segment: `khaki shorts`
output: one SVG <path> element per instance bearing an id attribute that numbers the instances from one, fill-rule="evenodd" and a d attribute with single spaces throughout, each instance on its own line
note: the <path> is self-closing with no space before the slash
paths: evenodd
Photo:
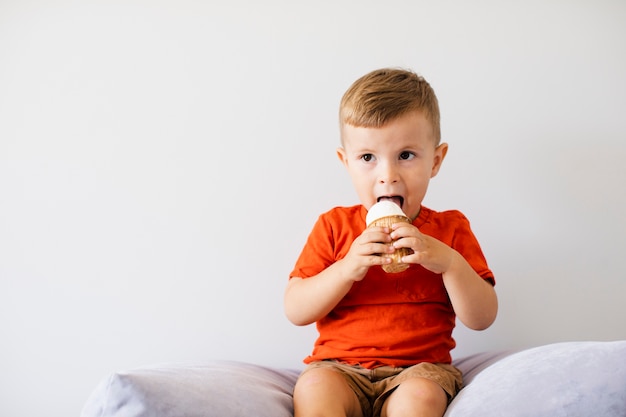
<path id="1" fill-rule="evenodd" d="M 310 363 L 303 371 L 302 375 L 311 369 L 322 368 L 329 368 L 342 374 L 348 384 L 356 394 L 361 406 L 364 417 L 370 417 L 374 415 L 380 415 L 384 402 L 391 393 L 404 381 L 411 378 L 421 377 L 438 383 L 447 394 L 449 403 L 460 390 L 462 383 L 462 372 L 450 364 L 440 364 L 422 363 L 406 368 L 398 368 L 385 366 L 369 369 L 358 366 L 353 366 L 329 360 Z"/>

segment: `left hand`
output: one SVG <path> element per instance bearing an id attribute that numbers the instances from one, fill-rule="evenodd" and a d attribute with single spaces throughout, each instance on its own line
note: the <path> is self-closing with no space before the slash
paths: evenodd
<path id="1" fill-rule="evenodd" d="M 409 255 L 403 257 L 402 262 L 407 263 L 419 264 L 432 272 L 444 274 L 450 266 L 455 252 L 452 248 L 440 241 L 430 236 L 423 234 L 414 225 L 406 223 L 397 223 L 392 226 L 390 237 L 394 240 L 393 245 L 396 249 L 403 247 L 412 249 L 413 254 Z"/>

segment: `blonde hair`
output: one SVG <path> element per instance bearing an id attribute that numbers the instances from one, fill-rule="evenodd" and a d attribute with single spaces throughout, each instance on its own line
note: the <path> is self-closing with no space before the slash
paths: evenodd
<path id="1" fill-rule="evenodd" d="M 440 115 L 438 101 L 434 91 L 426 80 L 412 71 L 403 69 L 383 68 L 371 72 L 356 80 L 345 93 L 341 101 L 339 115 L 341 132 L 346 124 L 358 127 L 382 127 L 387 123 L 411 111 L 421 111 L 432 126 L 436 146 L 441 141 L 440 122 Z"/>

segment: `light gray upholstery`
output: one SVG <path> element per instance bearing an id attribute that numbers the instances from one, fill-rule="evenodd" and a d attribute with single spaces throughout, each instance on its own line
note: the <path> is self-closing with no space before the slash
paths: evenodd
<path id="1" fill-rule="evenodd" d="M 523 417 L 622 417 L 626 416 L 626 341 L 609 342 L 573 342 L 553 344 L 515 352 L 486 352 L 459 359 L 453 363 L 464 372 L 465 386 L 449 406 L 445 417 Z M 293 413 L 291 393 L 300 370 L 290 369 L 278 369 L 238 362 L 217 361 L 197 366 L 172 365 L 138 369 L 113 374 L 104 379 L 93 392 L 84 407 L 81 417 L 291 417 Z"/>

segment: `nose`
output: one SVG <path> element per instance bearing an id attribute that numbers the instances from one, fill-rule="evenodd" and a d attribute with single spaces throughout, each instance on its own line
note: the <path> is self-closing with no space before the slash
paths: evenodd
<path id="1" fill-rule="evenodd" d="M 398 182 L 399 176 L 395 164 L 387 162 L 379 164 L 379 178 L 378 180 L 380 184 L 390 184 Z"/>

